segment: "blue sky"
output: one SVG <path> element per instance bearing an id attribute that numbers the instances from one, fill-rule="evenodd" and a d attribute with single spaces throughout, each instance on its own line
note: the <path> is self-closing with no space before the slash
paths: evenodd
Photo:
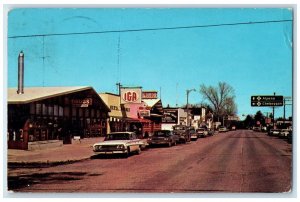
<path id="1" fill-rule="evenodd" d="M 25 54 L 25 86 L 79 86 L 86 85 L 94 87 L 96 91 L 117 93 L 115 83 L 120 82 L 126 86 L 142 86 L 144 90 L 161 90 L 162 100 L 163 105 L 180 106 L 186 104 L 186 90 L 193 88 L 198 90 L 201 84 L 216 86 L 219 81 L 226 82 L 234 88 L 238 107 L 238 115 L 247 114 L 253 114 L 260 109 L 264 113 L 273 111 L 271 107 L 250 107 L 250 99 L 251 95 L 272 95 L 275 91 L 277 95 L 292 96 L 292 22 L 273 23 L 184 29 L 153 31 L 131 32 L 81 35 L 55 36 L 8 39 L 8 87 L 17 87 L 17 60 L 18 54 L 22 49 Z M 207 9 L 201 8 L 145 9 L 120 8 L 110 9 L 106 8 L 48 9 L 22 9 L 10 10 L 8 17 L 8 36 L 84 32 L 188 26 L 262 21 L 293 20 L 292 11 L 288 9 L 220 8 Z M 203 102 L 203 98 L 199 92 L 191 92 L 189 99 L 192 104 Z M 275 110 L 275 117 L 283 116 L 283 110 L 281 106 Z M 291 116 L 292 108 L 287 105 L 286 116 Z"/>

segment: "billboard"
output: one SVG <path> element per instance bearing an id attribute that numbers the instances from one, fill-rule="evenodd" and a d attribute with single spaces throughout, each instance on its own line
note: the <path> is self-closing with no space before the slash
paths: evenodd
<path id="1" fill-rule="evenodd" d="M 178 122 L 178 109 L 164 109 L 164 114 L 162 118 L 162 123 L 170 123 L 177 124 Z"/>
<path id="2" fill-rule="evenodd" d="M 141 103 L 142 99 L 142 92 L 141 88 L 122 88 L 120 89 L 121 95 L 121 104 L 132 103 Z"/>

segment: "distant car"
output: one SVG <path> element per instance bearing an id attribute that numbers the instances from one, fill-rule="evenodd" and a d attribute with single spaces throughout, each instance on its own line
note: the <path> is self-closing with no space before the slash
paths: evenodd
<path id="1" fill-rule="evenodd" d="M 208 131 L 204 128 L 198 128 L 196 131 L 199 138 L 207 137 L 208 135 Z"/>
<path id="2" fill-rule="evenodd" d="M 261 131 L 260 127 L 253 127 L 253 131 L 260 132 Z"/>
<path id="3" fill-rule="evenodd" d="M 176 135 L 174 135 L 172 131 L 168 130 L 158 130 L 160 131 L 155 131 L 153 135 L 148 142 L 150 146 L 153 145 L 168 145 L 170 148 L 173 144 L 175 146 L 178 141 L 179 141 L 179 137 Z"/>
<path id="4" fill-rule="evenodd" d="M 188 127 L 184 125 L 174 125 L 173 128 L 173 132 L 174 134 L 179 136 L 179 142 L 186 143 L 186 142 L 190 142 L 191 138 L 190 134 L 189 127 Z"/>
<path id="5" fill-rule="evenodd" d="M 288 129 L 282 129 L 279 131 L 279 135 L 278 136 L 282 138 L 287 138 L 289 134 L 290 130 Z"/>
<path id="6" fill-rule="evenodd" d="M 208 129 L 207 133 L 208 131 L 208 136 L 213 136 L 215 132 L 213 129 Z"/>
<path id="7" fill-rule="evenodd" d="M 232 130 L 236 130 L 236 126 L 232 126 L 231 129 Z"/>
<path id="8" fill-rule="evenodd" d="M 278 129 L 270 129 L 268 133 L 269 136 L 279 136 L 279 134 L 280 130 Z"/>
<path id="9" fill-rule="evenodd" d="M 261 129 L 262 132 L 266 132 L 267 131 L 267 127 L 265 126 L 264 125 Z"/>
<path id="10" fill-rule="evenodd" d="M 221 132 L 227 132 L 228 130 L 226 127 L 222 126 L 220 127 L 219 127 L 218 131 Z"/>
<path id="11" fill-rule="evenodd" d="M 95 143 L 93 146 L 93 150 L 95 154 L 103 154 L 107 155 L 112 154 L 122 154 L 128 157 L 130 153 L 133 153 L 140 154 L 141 150 L 145 145 L 145 144 L 142 140 L 138 139 L 137 138 L 135 133 L 133 132 L 116 132 L 112 133 L 108 133 L 103 142 Z"/>
<path id="12" fill-rule="evenodd" d="M 197 140 L 198 138 L 198 136 L 195 129 L 194 128 L 190 128 L 190 136 L 191 140 Z"/>

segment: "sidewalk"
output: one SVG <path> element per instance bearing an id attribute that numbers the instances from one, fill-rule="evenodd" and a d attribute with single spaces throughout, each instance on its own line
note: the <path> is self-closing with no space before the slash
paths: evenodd
<path id="1" fill-rule="evenodd" d="M 89 158 L 94 155 L 92 147 L 93 144 L 100 141 L 103 141 L 104 137 L 99 137 L 95 138 L 88 138 L 82 139 L 79 143 L 79 140 L 73 141 L 73 144 L 66 144 L 60 147 L 41 150 L 27 151 L 29 150 L 22 150 L 8 149 L 7 155 L 7 162 L 9 166 L 25 165 L 55 165 L 69 163 L 84 160 Z"/>

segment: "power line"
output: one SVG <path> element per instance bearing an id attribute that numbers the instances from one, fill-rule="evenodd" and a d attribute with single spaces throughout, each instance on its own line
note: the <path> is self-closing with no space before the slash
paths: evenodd
<path id="1" fill-rule="evenodd" d="M 63 33 L 43 34 L 28 35 L 12 36 L 7 37 L 13 39 L 16 38 L 21 38 L 36 37 L 55 36 L 79 35 L 96 34 L 116 33 L 133 32 L 153 31 L 171 30 L 182 29 L 204 28 L 211 27 L 231 26 L 244 25 L 262 24 L 273 23 L 291 22 L 294 20 L 273 20 L 269 21 L 259 21 L 249 22 L 229 23 L 215 24 L 205 25 L 185 26 L 172 27 L 152 28 L 135 29 L 119 30 L 98 31 L 88 32 L 83 32 Z"/>

